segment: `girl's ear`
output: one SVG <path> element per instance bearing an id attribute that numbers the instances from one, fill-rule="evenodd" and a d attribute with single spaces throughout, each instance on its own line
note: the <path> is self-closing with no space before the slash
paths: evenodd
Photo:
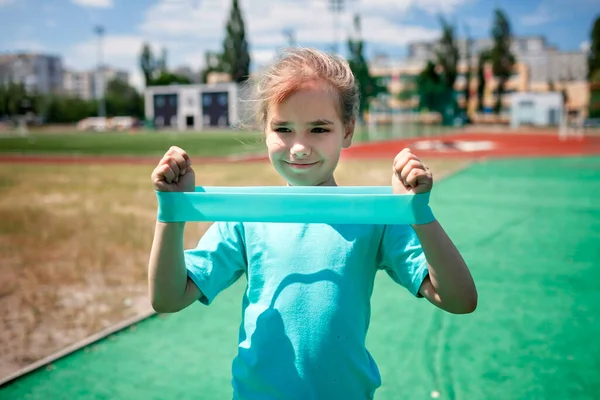
<path id="1" fill-rule="evenodd" d="M 354 133 L 355 128 L 355 124 L 356 118 L 352 117 L 348 123 L 344 126 L 343 148 L 347 148 L 350 147 Z"/>

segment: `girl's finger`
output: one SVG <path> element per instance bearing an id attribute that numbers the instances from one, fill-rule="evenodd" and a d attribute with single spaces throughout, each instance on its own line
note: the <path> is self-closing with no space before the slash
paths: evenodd
<path id="1" fill-rule="evenodd" d="M 409 186 L 413 188 L 416 187 L 420 179 L 421 179 L 427 175 L 426 171 L 422 169 L 418 168 L 413 168 L 409 173 L 406 178 L 407 187 L 408 186 Z"/>
<path id="2" fill-rule="evenodd" d="M 180 169 L 178 164 L 176 160 L 172 157 L 171 157 L 168 164 L 173 172 L 174 173 L 174 177 L 178 177 L 180 174 Z"/>
<path id="3" fill-rule="evenodd" d="M 176 162 L 179 170 L 179 175 L 184 175 L 186 171 L 187 166 L 188 166 L 186 161 L 183 155 L 179 153 L 172 155 L 173 160 Z"/>
<path id="4" fill-rule="evenodd" d="M 164 180 L 165 181 L 168 183 L 172 183 L 176 175 L 175 174 L 173 170 L 169 164 L 165 164 L 163 168 L 164 168 L 163 172 Z"/>
<path id="5" fill-rule="evenodd" d="M 412 171 L 416 169 L 425 172 L 424 168 L 421 162 L 417 160 L 413 159 L 410 159 L 404 166 L 400 172 L 400 176 L 402 177 L 403 181 L 407 186 L 408 184 L 408 178 Z"/>

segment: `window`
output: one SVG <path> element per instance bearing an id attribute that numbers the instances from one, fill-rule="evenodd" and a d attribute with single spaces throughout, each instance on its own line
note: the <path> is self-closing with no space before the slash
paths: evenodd
<path id="1" fill-rule="evenodd" d="M 218 101 L 219 105 L 224 106 L 228 105 L 227 104 L 227 94 L 220 94 L 218 97 Z"/>
<path id="2" fill-rule="evenodd" d="M 519 102 L 519 106 L 525 108 L 532 108 L 534 106 L 534 102 L 530 100 L 523 100 Z"/>
<path id="3" fill-rule="evenodd" d="M 212 97 L 208 94 L 204 94 L 202 97 L 204 107 L 208 107 L 212 105 Z"/>

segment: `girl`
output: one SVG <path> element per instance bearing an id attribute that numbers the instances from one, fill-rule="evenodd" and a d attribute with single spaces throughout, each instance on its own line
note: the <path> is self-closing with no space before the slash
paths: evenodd
<path id="1" fill-rule="evenodd" d="M 177 312 L 198 300 L 206 305 L 245 273 L 247 278 L 238 350 L 232 366 L 234 399 L 371 399 L 381 383 L 378 368 L 365 346 L 370 314 L 370 302 L 376 271 L 382 270 L 416 297 L 423 297 L 438 307 L 451 313 L 470 313 L 476 309 L 477 295 L 473 280 L 461 256 L 438 222 L 421 225 L 351 225 L 268 223 L 213 223 L 195 248 L 183 251 L 184 223 L 157 223 L 149 264 L 149 288 L 152 305 L 157 312 Z M 270 162 L 289 185 L 336 185 L 334 174 L 342 149 L 351 145 L 358 108 L 358 91 L 353 74 L 345 60 L 311 49 L 296 49 L 284 55 L 257 83 L 258 119 L 264 129 Z M 152 181 L 156 191 L 194 191 L 195 179 L 189 156 L 181 149 L 173 146 L 164 156 L 152 174 Z M 403 149 L 393 161 L 392 185 L 394 193 L 425 193 L 432 189 L 432 174 L 409 149 Z"/>

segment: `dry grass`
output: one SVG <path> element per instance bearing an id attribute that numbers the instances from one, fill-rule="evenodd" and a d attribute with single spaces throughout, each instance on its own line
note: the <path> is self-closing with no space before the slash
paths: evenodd
<path id="1" fill-rule="evenodd" d="M 149 177 L 153 166 L 111 165 L 81 165 L 77 166 L 2 164 L 0 168 L 0 325 L 0 377 L 5 376 L 27 365 L 124 319 L 140 314 L 150 308 L 146 295 L 146 269 L 155 220 L 156 206 Z M 196 166 L 198 185 L 278 185 L 284 183 L 266 162 L 245 164 Z M 338 169 L 337 180 L 342 185 L 389 185 L 391 160 L 377 161 L 344 161 Z M 461 167 L 464 162 L 431 160 L 429 164 L 437 177 Z M 209 224 L 190 224 L 186 232 L 186 247 L 193 246 Z"/>

